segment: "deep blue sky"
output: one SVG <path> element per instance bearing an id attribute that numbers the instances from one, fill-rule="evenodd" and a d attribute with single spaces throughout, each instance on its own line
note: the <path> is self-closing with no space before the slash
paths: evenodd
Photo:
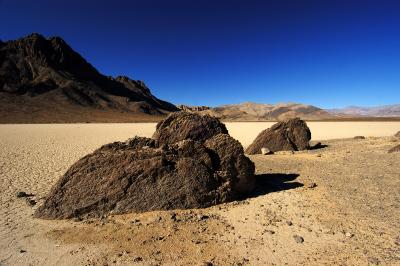
<path id="1" fill-rule="evenodd" d="M 113 76 L 122 74 L 145 81 L 157 97 L 176 103 L 211 106 L 248 101 L 269 103 L 284 102 L 301 102 L 329 108 L 356 105 L 368 106 L 400 103 L 400 1 L 369 0 L 359 1 L 346 0 L 338 1 L 319 0 L 315 1 L 240 1 L 194 0 L 178 1 L 174 0 L 110 1 L 0 0 L 0 40 L 14 39 L 36 31 L 48 37 L 56 35 L 63 38 L 102 73 Z"/>

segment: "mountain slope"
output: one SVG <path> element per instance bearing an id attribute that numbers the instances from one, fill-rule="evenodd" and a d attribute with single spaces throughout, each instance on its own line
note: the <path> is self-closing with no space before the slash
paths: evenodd
<path id="1" fill-rule="evenodd" d="M 289 118 L 298 117 L 309 120 L 329 119 L 335 117 L 324 110 L 311 105 L 307 105 L 294 103 L 278 104 L 274 105 L 270 104 L 265 104 L 246 102 L 246 103 L 227 105 L 220 106 L 203 111 L 203 113 L 207 113 L 225 120 L 234 121 L 254 121 L 277 120 L 281 120 Z"/>
<path id="2" fill-rule="evenodd" d="M 0 122 L 12 123 L 31 122 L 78 122 L 89 121 L 102 122 L 102 116 L 106 120 L 118 122 L 153 119 L 152 116 L 160 116 L 166 113 L 178 110 L 175 106 L 167 102 L 160 100 L 153 95 L 143 82 L 130 79 L 124 76 L 114 78 L 105 76 L 100 73 L 68 45 L 65 41 L 58 37 L 45 38 L 39 34 L 32 34 L 28 36 L 14 41 L 0 42 Z"/>

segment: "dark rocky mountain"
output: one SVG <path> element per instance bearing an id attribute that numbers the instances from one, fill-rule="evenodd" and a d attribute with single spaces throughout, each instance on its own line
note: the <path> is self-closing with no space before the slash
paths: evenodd
<path id="1" fill-rule="evenodd" d="M 125 76 L 113 78 L 101 74 L 81 56 L 76 52 L 61 38 L 57 37 L 46 38 L 39 34 L 34 33 L 26 37 L 16 40 L 4 42 L 0 42 L 0 97 L 2 122 L 75 122 L 83 117 L 91 121 L 97 117 L 119 121 L 123 121 L 130 118 L 162 115 L 179 109 L 173 105 L 159 99 L 152 95 L 148 87 L 141 81 L 133 80 Z"/>

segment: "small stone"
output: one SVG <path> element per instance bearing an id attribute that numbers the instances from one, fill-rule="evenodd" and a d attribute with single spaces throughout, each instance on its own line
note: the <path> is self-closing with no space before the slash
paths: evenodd
<path id="1" fill-rule="evenodd" d="M 293 225 L 292 221 L 286 221 L 286 223 L 288 226 L 292 226 Z"/>
<path id="2" fill-rule="evenodd" d="M 75 222 L 78 222 L 83 221 L 83 218 L 81 217 L 76 217 L 72 220 Z"/>
<path id="3" fill-rule="evenodd" d="M 308 184 L 307 187 L 307 188 L 311 189 L 317 187 L 317 184 L 314 182 L 312 182 Z"/>
<path id="4" fill-rule="evenodd" d="M 31 199 L 27 199 L 26 201 L 28 205 L 33 206 L 35 206 L 37 202 L 35 200 Z"/>
<path id="5" fill-rule="evenodd" d="M 365 137 L 363 136 L 355 136 L 354 139 L 356 139 L 360 140 L 361 139 L 365 139 Z"/>
<path id="6" fill-rule="evenodd" d="M 176 220 L 177 216 L 176 213 L 172 213 L 170 217 L 171 220 L 176 221 L 177 219 Z"/>
<path id="7" fill-rule="evenodd" d="M 304 238 L 298 235 L 294 235 L 293 237 L 296 242 L 299 243 L 303 243 L 304 242 Z"/>
<path id="8" fill-rule="evenodd" d="M 315 156 L 319 157 L 322 157 L 322 154 L 318 154 Z"/>
<path id="9" fill-rule="evenodd" d="M 22 253 L 26 253 L 27 251 L 22 249 L 18 252 Z"/>
<path id="10" fill-rule="evenodd" d="M 198 215 L 198 220 L 200 221 L 207 220 L 209 217 L 210 216 L 204 215 Z"/>
<path id="11" fill-rule="evenodd" d="M 368 260 L 371 264 L 378 265 L 380 264 L 380 261 L 376 258 L 369 258 Z"/>
<path id="12" fill-rule="evenodd" d="M 273 152 L 267 148 L 263 147 L 262 149 L 261 147 L 261 153 L 262 155 L 266 155 L 273 154 Z"/>
<path id="13" fill-rule="evenodd" d="M 355 235 L 349 232 L 346 232 L 345 235 L 346 237 L 351 238 Z"/>
<path id="14" fill-rule="evenodd" d="M 136 257 L 132 260 L 135 262 L 139 262 L 143 261 L 143 258 L 141 257 Z"/>
<path id="15" fill-rule="evenodd" d="M 27 192 L 21 191 L 20 191 L 16 193 L 16 196 L 17 198 L 28 197 L 32 195 L 25 193 Z"/>
<path id="16" fill-rule="evenodd" d="M 202 266 L 213 266 L 213 263 L 211 262 L 204 262 L 203 261 Z"/>

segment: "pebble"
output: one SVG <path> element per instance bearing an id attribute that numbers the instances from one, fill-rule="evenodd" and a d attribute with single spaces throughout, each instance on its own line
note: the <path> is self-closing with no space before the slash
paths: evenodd
<path id="1" fill-rule="evenodd" d="M 20 191 L 16 193 L 16 197 L 19 198 L 26 197 L 30 196 L 30 195 L 23 191 Z"/>
<path id="2" fill-rule="evenodd" d="M 29 204 L 27 205 L 34 206 L 35 206 L 37 202 L 36 201 L 31 199 L 27 199 L 26 202 Z"/>
<path id="3" fill-rule="evenodd" d="M 303 243 L 304 242 L 304 238 L 298 235 L 294 235 L 293 237 L 296 242 L 299 243 Z"/>
<path id="4" fill-rule="evenodd" d="M 317 184 L 314 182 L 312 182 L 308 184 L 307 187 L 308 188 L 312 189 L 313 188 L 317 187 Z"/>
<path id="5" fill-rule="evenodd" d="M 204 215 L 198 215 L 198 221 L 200 221 L 207 220 L 209 217 L 210 216 Z"/>
<path id="6" fill-rule="evenodd" d="M 135 262 L 139 262 L 143 261 L 143 258 L 141 257 L 136 257 L 132 260 Z"/>
<path id="7" fill-rule="evenodd" d="M 351 238 L 355 235 L 349 232 L 346 232 L 345 235 L 346 237 Z"/>
<path id="8" fill-rule="evenodd" d="M 263 147 L 262 149 L 261 147 L 261 154 L 266 155 L 273 154 L 273 152 L 267 148 Z"/>
<path id="9" fill-rule="evenodd" d="M 176 221 L 176 217 L 177 217 L 176 213 L 172 213 L 170 217 L 171 220 Z"/>
<path id="10" fill-rule="evenodd" d="M 380 264 L 380 261 L 376 258 L 369 258 L 368 260 L 371 264 L 378 265 Z"/>

